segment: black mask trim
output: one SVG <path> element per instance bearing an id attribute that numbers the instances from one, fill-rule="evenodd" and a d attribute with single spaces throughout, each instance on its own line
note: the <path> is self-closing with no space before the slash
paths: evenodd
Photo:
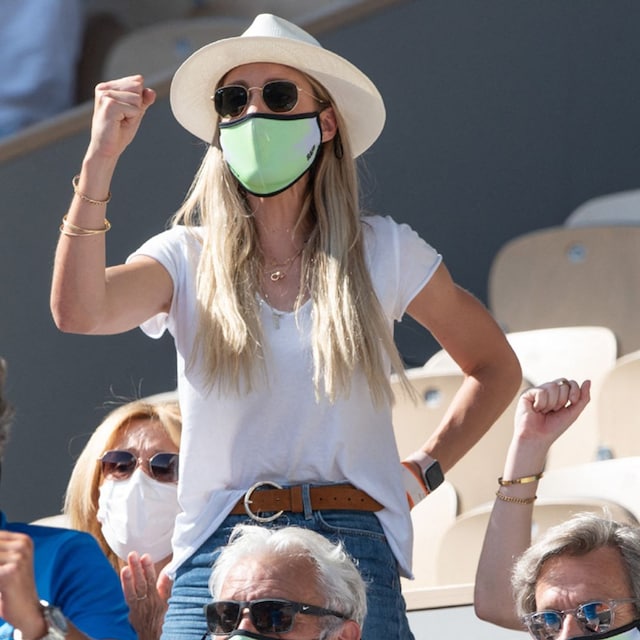
<path id="1" fill-rule="evenodd" d="M 229 128 L 242 123 L 248 120 L 257 119 L 288 120 L 307 119 L 313 117 L 319 118 L 320 112 L 311 112 L 294 114 L 284 113 L 286 114 L 256 112 L 245 115 L 239 118 L 223 122 L 221 120 L 218 125 L 220 129 Z"/>
<path id="2" fill-rule="evenodd" d="M 638 629 L 637 640 L 640 640 L 640 618 L 625 625 L 599 633 L 591 633 L 587 635 L 574 637 L 570 640 L 604 640 L 608 638 L 612 638 L 634 629 Z"/>

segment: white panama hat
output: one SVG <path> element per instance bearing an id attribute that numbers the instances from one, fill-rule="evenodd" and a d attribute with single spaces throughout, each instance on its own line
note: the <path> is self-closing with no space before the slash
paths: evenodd
<path id="1" fill-rule="evenodd" d="M 340 56 L 323 48 L 317 40 L 294 24 L 271 14 L 259 14 L 250 26 L 241 36 L 222 39 L 206 45 L 194 53 L 179 67 L 173 78 L 170 91 L 170 102 L 173 113 L 179 123 L 191 133 L 211 145 L 215 135 L 218 119 L 211 96 L 221 80 L 231 69 L 244 64 L 259 62 L 269 62 L 290 66 L 312 77 L 325 87 L 346 124 L 346 131 L 354 157 L 358 156 L 371 146 L 381 133 L 385 120 L 385 108 L 381 95 L 370 79 L 355 66 Z"/>

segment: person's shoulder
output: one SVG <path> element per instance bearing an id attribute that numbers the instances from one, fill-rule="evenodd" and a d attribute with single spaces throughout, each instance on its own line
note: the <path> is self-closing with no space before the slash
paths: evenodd
<path id="1" fill-rule="evenodd" d="M 202 228 L 177 224 L 166 229 L 147 239 L 128 259 L 137 254 L 148 254 L 153 256 L 165 254 L 169 255 L 190 253 L 194 251 L 200 251 L 202 244 Z"/>
<path id="2" fill-rule="evenodd" d="M 412 227 L 406 223 L 396 221 L 393 217 L 386 215 L 371 214 L 361 216 L 361 222 L 366 242 L 371 242 L 378 238 L 382 238 L 386 240 L 393 238 L 398 240 L 402 238 L 418 237 L 418 235 Z"/>
<path id="3" fill-rule="evenodd" d="M 395 221 L 391 216 L 387 215 L 376 214 L 370 213 L 365 213 L 361 215 L 361 223 L 364 228 L 370 227 L 371 228 L 376 229 L 381 227 L 385 227 L 397 225 Z"/>
<path id="4" fill-rule="evenodd" d="M 58 545 L 72 544 L 93 546 L 94 543 L 97 544 L 94 538 L 88 533 L 68 528 L 26 523 L 11 523 L 7 528 L 12 531 L 28 534 L 34 540 L 34 544 L 40 543 Z"/>
<path id="5" fill-rule="evenodd" d="M 176 224 L 155 235 L 152 239 L 157 238 L 157 239 L 180 243 L 185 242 L 201 242 L 203 233 L 202 231 L 202 227 L 193 226 L 189 226 L 181 224 Z"/>

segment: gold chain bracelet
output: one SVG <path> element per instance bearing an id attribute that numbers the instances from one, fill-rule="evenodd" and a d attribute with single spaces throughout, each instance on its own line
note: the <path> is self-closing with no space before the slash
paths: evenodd
<path id="1" fill-rule="evenodd" d="M 523 498 L 507 496 L 503 494 L 499 490 L 496 491 L 496 495 L 500 500 L 511 503 L 522 504 L 532 504 L 537 498 L 536 494 L 533 497 Z"/>
<path id="2" fill-rule="evenodd" d="M 80 199 L 90 204 L 95 205 L 105 205 L 109 203 L 112 196 L 110 191 L 109 191 L 106 199 L 102 200 L 98 200 L 91 198 L 79 190 L 78 186 L 80 174 L 76 174 L 72 179 L 72 184 L 74 192 Z"/>

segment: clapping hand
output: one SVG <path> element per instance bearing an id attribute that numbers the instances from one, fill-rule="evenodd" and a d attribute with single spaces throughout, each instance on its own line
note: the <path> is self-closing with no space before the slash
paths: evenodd
<path id="1" fill-rule="evenodd" d="M 128 563 L 122 569 L 120 575 L 124 595 L 130 609 L 129 619 L 137 633 L 139 640 L 156 640 L 160 637 L 165 614 L 168 607 L 168 597 L 170 593 L 170 586 L 166 584 L 169 578 L 162 573 L 158 579 L 154 564 L 149 555 L 145 554 L 140 556 L 135 552 L 130 552 L 127 559 Z"/>

